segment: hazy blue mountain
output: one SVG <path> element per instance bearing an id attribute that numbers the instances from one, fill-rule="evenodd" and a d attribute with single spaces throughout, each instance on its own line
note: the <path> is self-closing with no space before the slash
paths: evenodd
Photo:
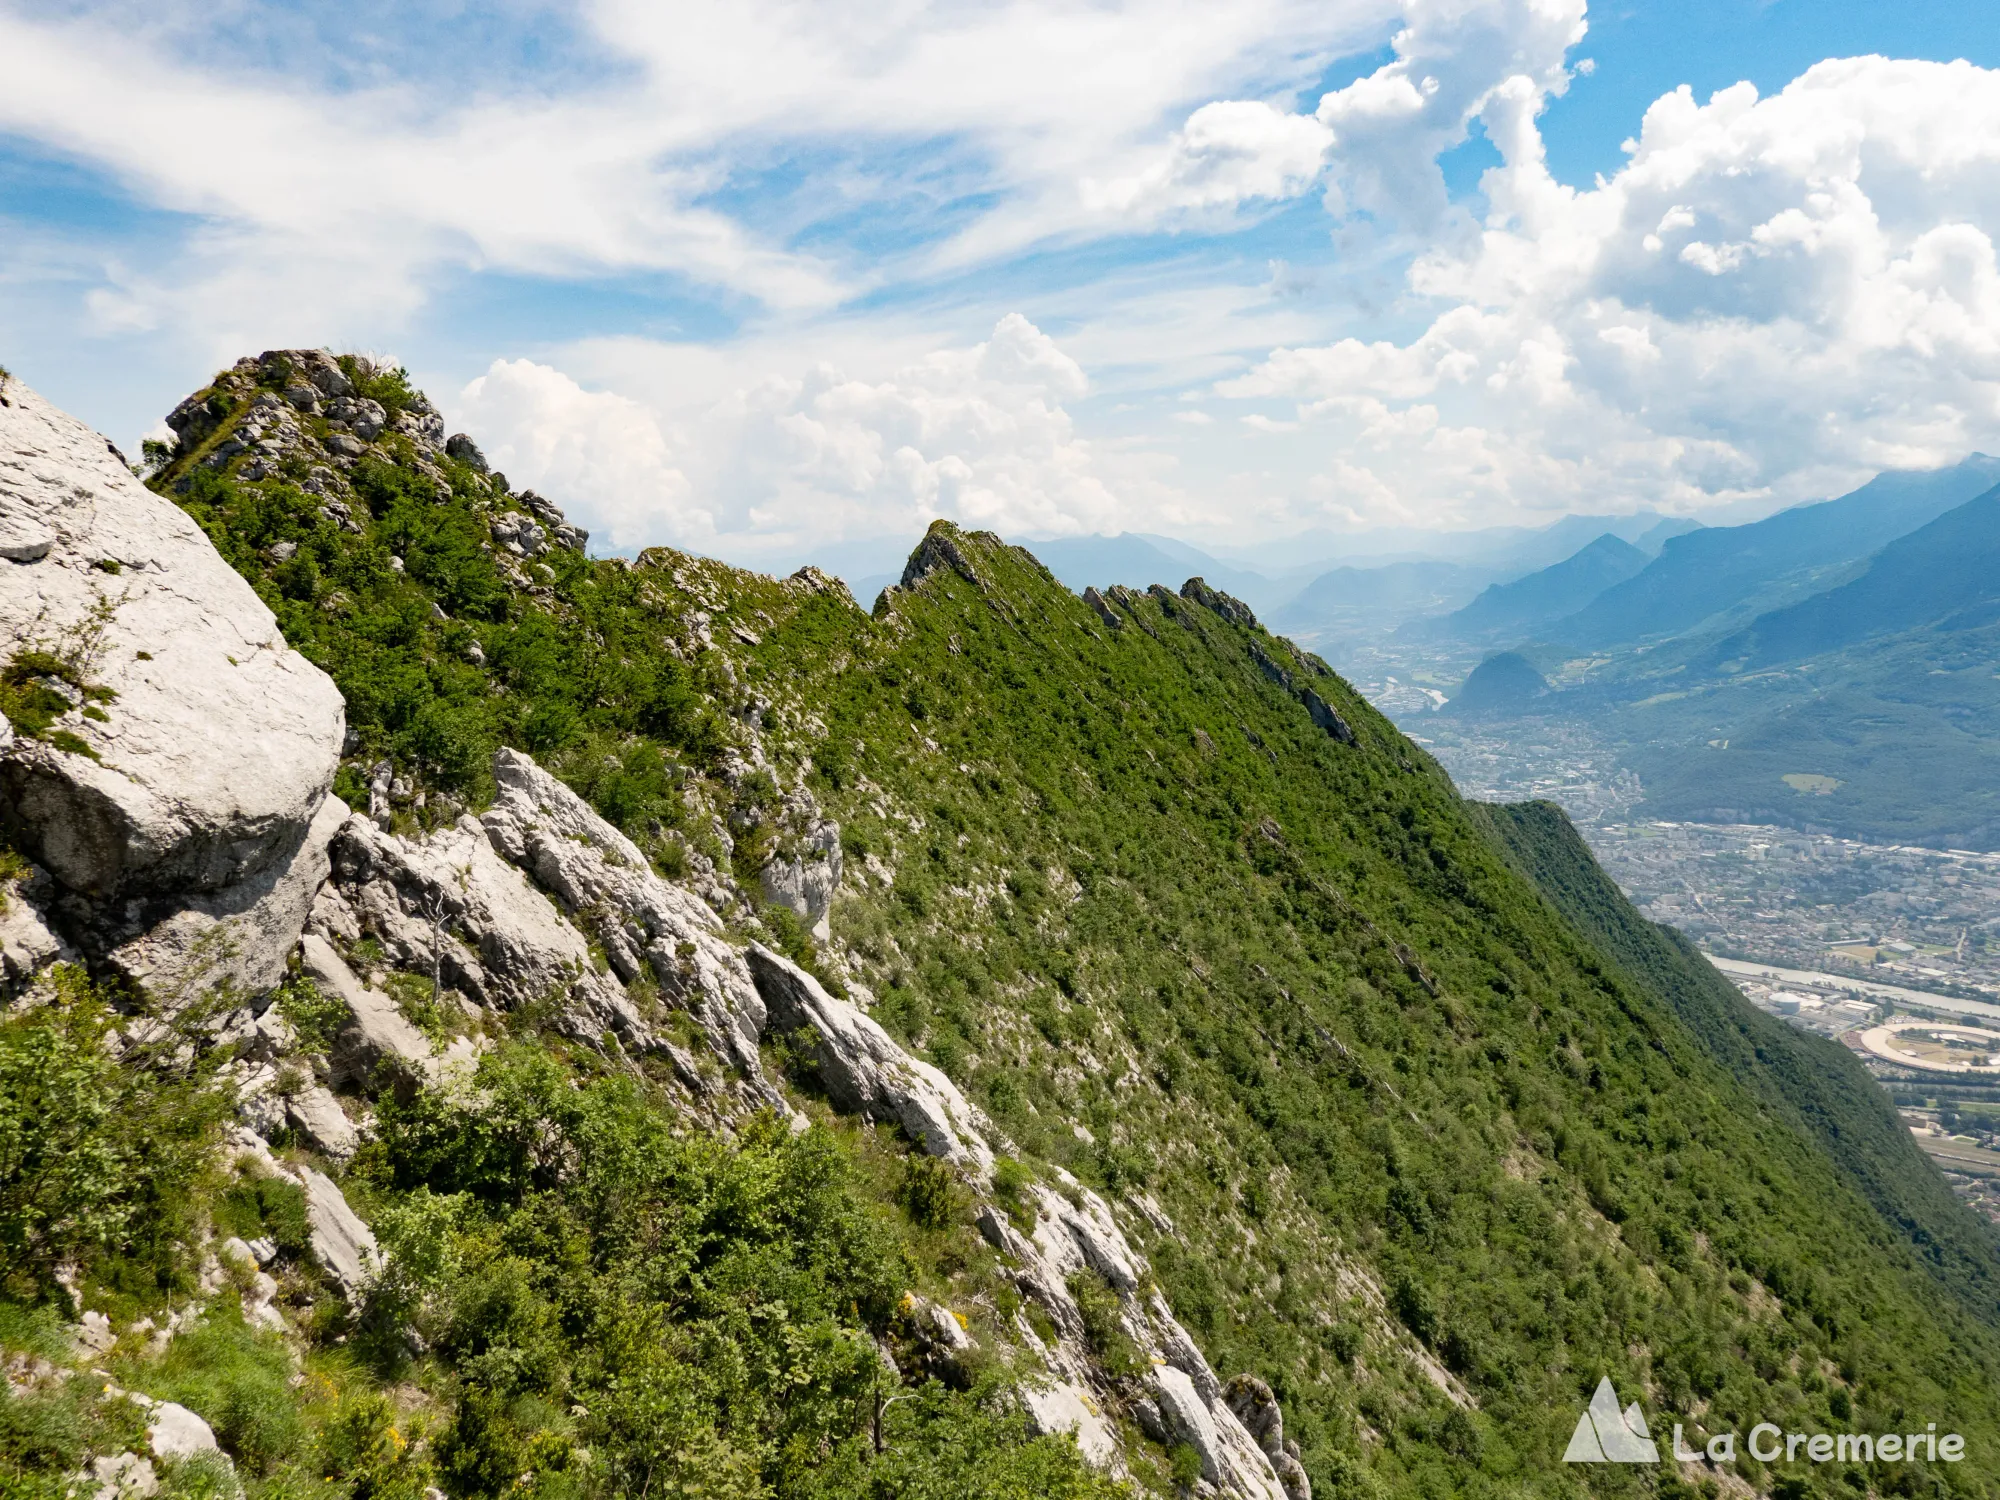
<path id="1" fill-rule="evenodd" d="M 1408 561 L 1373 567 L 1341 567 L 1319 575 L 1270 616 L 1272 628 L 1295 633 L 1387 631 L 1415 617 L 1445 612 L 1470 600 L 1495 575 L 1488 569 L 1435 561 Z"/>
<path id="2" fill-rule="evenodd" d="M 1432 634 L 1471 638 L 1504 634 L 1525 635 L 1579 610 L 1606 589 L 1640 572 L 1651 561 L 1645 551 L 1607 532 L 1557 564 L 1512 581 L 1491 585 L 1469 604 L 1434 624 Z"/>
<path id="3" fill-rule="evenodd" d="M 1566 516 L 1542 527 L 1505 526 L 1456 531 L 1411 527 L 1385 527 L 1353 532 L 1316 528 L 1287 537 L 1243 546 L 1209 544 L 1205 550 L 1232 563 L 1277 579 L 1304 565 L 1316 565 L 1322 570 L 1339 567 L 1370 568 L 1405 562 L 1450 562 L 1488 569 L 1495 575 L 1520 575 L 1558 562 L 1595 537 L 1607 532 L 1631 543 L 1664 527 L 1689 529 L 1699 524 L 1646 511 L 1626 515 Z"/>
<path id="4" fill-rule="evenodd" d="M 1836 573 L 2000 482 L 2000 459 L 1976 454 L 1956 466 L 1933 471 L 1885 473 L 1845 497 L 1791 509 L 1746 526 L 1704 528 L 1668 540 L 1656 561 L 1631 578 L 1608 589 L 1554 629 L 1560 639 L 1598 648 L 1683 632 L 1708 624 L 1725 624 L 1801 598 L 1826 586 Z"/>
<path id="5" fill-rule="evenodd" d="M 1646 672 L 1535 707 L 1539 715 L 1560 707 L 1625 745 L 1625 762 L 1641 776 L 1651 816 L 1696 821 L 1779 823 L 1828 829 L 1875 841 L 1986 849 L 2000 847 L 2000 683 L 1992 666 L 2000 654 L 2000 487 L 1995 487 L 1888 544 L 1835 587 L 1757 618 L 1750 626 L 1696 651 L 1662 648 L 1632 662 L 1658 664 Z"/>
<path id="6" fill-rule="evenodd" d="M 1521 712 L 1536 700 L 1549 696 L 1550 686 L 1540 672 L 1521 654 L 1509 651 L 1491 656 L 1475 668 L 1446 706 L 1445 712 L 1458 714 L 1481 713 L 1509 714 Z"/>
<path id="7" fill-rule="evenodd" d="M 1685 517 L 1672 517 L 1660 521 L 1633 539 L 1633 544 L 1650 557 L 1657 557 L 1667 542 L 1673 538 L 1704 528 L 1704 523 Z"/>
<path id="8" fill-rule="evenodd" d="M 1598 537 L 1608 537 L 1629 545 L 1660 530 L 1661 526 L 1682 527 L 1695 525 L 1676 518 L 1662 518 L 1657 512 L 1647 511 L 1624 516 L 1572 515 L 1502 545 L 1496 545 L 1477 559 L 1501 574 L 1521 575 L 1554 566 L 1568 559 Z"/>
<path id="9" fill-rule="evenodd" d="M 2000 487 L 1994 488 L 1882 548 L 1859 577 L 1789 607 L 1765 614 L 1717 648 L 1711 660 L 1739 668 L 1800 660 L 1859 641 L 1924 626 L 1940 625 L 1947 630 L 1994 623 L 2000 616 Z"/>

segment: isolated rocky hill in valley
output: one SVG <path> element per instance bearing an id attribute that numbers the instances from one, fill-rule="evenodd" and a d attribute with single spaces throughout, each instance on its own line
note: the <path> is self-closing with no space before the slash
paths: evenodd
<path id="1" fill-rule="evenodd" d="M 242 361 L 178 408 L 143 489 L 96 438 L 10 380 L 0 391 L 0 597 L 16 635 L 5 665 L 6 1007 L 0 1010 L 0 1335 L 9 1359 L 0 1474 L 27 1493 L 61 1494 L 70 1477 L 273 1495 L 1083 1496 L 1126 1492 L 1260 1497 L 1812 1492 L 1806 1464 L 1669 1465 L 1648 1480 L 1559 1460 L 1602 1377 L 1694 1437 L 1770 1420 L 1804 1432 L 1937 1424 L 2000 1453 L 2000 1323 L 1974 1234 L 1945 1259 L 1835 1154 L 1801 1102 L 1743 1077 L 1724 1031 L 1676 1003 L 1674 971 L 1612 956 L 1556 894 L 1594 874 L 1580 848 L 1544 838 L 1534 861 L 1341 680 L 1210 586 L 1067 592 L 1025 551 L 939 523 L 870 613 L 813 569 L 779 581 L 667 550 L 594 561 L 554 504 L 514 490 L 394 372 L 307 350 Z M 1992 1496 L 1989 1464 L 1855 1464 L 1855 1492 Z M 93 859 L 74 854 L 70 808 L 103 807 Z"/>

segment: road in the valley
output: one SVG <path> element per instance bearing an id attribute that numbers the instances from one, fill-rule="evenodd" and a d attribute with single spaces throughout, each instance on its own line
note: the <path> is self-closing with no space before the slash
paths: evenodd
<path id="1" fill-rule="evenodd" d="M 1727 975 L 1769 978 L 1789 983 L 1837 988 L 1915 1007 L 2000 1019 L 2000 1006 L 1896 986 L 1882 984 L 1849 976 L 1791 969 L 1704 954 L 1713 965 Z"/>

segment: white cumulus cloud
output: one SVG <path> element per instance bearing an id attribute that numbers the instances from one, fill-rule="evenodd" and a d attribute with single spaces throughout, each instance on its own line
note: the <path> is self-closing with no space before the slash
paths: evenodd
<path id="1" fill-rule="evenodd" d="M 1233 209 L 1248 201 L 1289 199 L 1309 190 L 1318 177 L 1333 133 L 1313 117 L 1284 111 L 1262 101 L 1216 101 L 1195 111 L 1159 160 L 1140 173 L 1105 185 L 1085 184 L 1085 197 L 1117 213 L 1148 217 L 1175 211 Z"/>
<path id="2" fill-rule="evenodd" d="M 1506 160 L 1485 181 L 1493 213 L 1470 247 L 1439 246 L 1415 262 L 1409 284 L 1443 308 L 1413 340 L 1280 349 L 1218 390 L 1241 400 L 1285 402 L 1349 462 L 1363 458 L 1408 513 L 1462 521 L 1565 509 L 1654 504 L 1683 508 L 1812 498 L 1882 467 L 1940 464 L 2000 442 L 2000 73 L 1971 66 L 1867 57 L 1823 62 L 1768 99 L 1743 83 L 1700 103 L 1684 88 L 1653 103 L 1622 170 L 1592 190 L 1571 190 L 1548 175 L 1534 121 L 1542 86 L 1501 86 L 1485 96 L 1481 114 Z"/>
<path id="3" fill-rule="evenodd" d="M 691 487 L 657 418 L 636 401 L 613 392 L 590 392 L 558 369 L 523 359 L 497 361 L 464 389 L 454 414 L 487 440 L 484 452 L 494 467 L 507 474 L 512 487 L 546 490 L 552 498 L 574 499 L 572 517 L 615 548 L 635 547 L 666 533 L 695 546 L 712 530 L 712 516 L 694 503 Z"/>
<path id="4" fill-rule="evenodd" d="M 1501 90 L 1527 91 L 1538 99 L 1566 88 L 1565 55 L 1586 33 L 1584 0 L 1413 0 L 1405 8 L 1405 26 L 1394 39 L 1395 59 L 1377 71 L 1321 98 L 1315 117 L 1333 133 L 1334 178 L 1327 204 L 1336 214 L 1362 210 L 1392 222 L 1429 230 L 1445 215 L 1448 199 L 1437 157 L 1463 140 L 1469 125 Z"/>
<path id="5" fill-rule="evenodd" d="M 541 489 L 617 548 L 661 541 L 747 558 L 787 556 L 842 535 L 915 534 L 937 516 L 1017 535 L 1082 534 L 1116 522 L 1122 501 L 1097 452 L 1077 435 L 1064 403 L 1085 395 L 1088 382 L 1079 366 L 1025 317 L 1010 313 L 977 345 L 938 351 L 877 379 L 857 378 L 825 363 L 796 374 L 773 374 L 671 411 L 653 411 L 622 395 L 588 392 L 562 371 L 526 361 L 500 362 L 466 389 L 454 412 L 515 484 Z"/>

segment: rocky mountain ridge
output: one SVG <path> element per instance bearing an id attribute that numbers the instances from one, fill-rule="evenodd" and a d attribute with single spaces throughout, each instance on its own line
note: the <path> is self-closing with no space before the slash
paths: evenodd
<path id="1" fill-rule="evenodd" d="M 16 1006 L 54 1003 L 50 974 L 73 950 L 159 1004 L 215 1000 L 203 1029 L 222 1052 L 237 1118 L 224 1152 L 267 1179 L 295 1182 L 305 1193 L 313 1254 L 335 1291 L 358 1304 L 383 1270 L 382 1250 L 325 1172 L 272 1155 L 286 1141 L 333 1165 L 348 1161 L 371 1132 L 370 1098 L 423 1086 L 468 1090 L 498 1017 L 538 1005 L 578 1044 L 669 1060 L 684 1117 L 725 1130 L 771 1108 L 810 1128 L 766 1074 L 758 1047 L 770 1028 L 813 1038 L 817 1075 L 837 1109 L 900 1127 L 917 1149 L 957 1166 L 974 1192 L 989 1195 L 1000 1135 L 942 1072 L 905 1052 L 873 1019 L 777 951 L 732 939 L 720 915 L 742 899 L 710 871 L 698 891 L 662 878 L 639 848 L 524 752 L 498 750 L 491 809 L 415 832 L 397 811 L 415 795 L 378 775 L 362 813 L 329 794 L 344 725 L 332 682 L 284 646 L 268 613 L 180 511 L 142 487 L 96 436 L 11 382 L 0 415 L 0 513 L 13 535 L 51 539 L 11 560 L 0 609 L 16 637 L 107 708 L 104 714 L 58 713 L 38 735 L 10 737 L 0 768 L 8 838 L 36 865 L 12 886 L 7 986 Z M 1003 1335 L 1038 1350 L 1048 1374 L 1023 1384 L 1018 1397 L 1040 1431 L 1069 1433 L 1093 1464 L 1126 1473 L 1125 1439 L 1105 1412 L 1102 1371 L 1069 1282 L 1086 1268 L 1108 1282 L 1148 1383 L 1128 1413 L 1153 1440 L 1198 1454 L 1202 1488 L 1258 1500 L 1305 1500 L 1312 1492 L 1269 1389 L 1250 1375 L 1224 1386 L 1175 1317 L 1103 1199 L 1065 1173 L 1012 1216 L 988 1195 L 976 1223 L 1056 1332 L 1046 1345 L 1022 1311 Z M 238 366 L 299 383 L 234 402 L 231 374 L 172 413 L 180 462 L 255 480 L 304 466 L 300 484 L 335 526 L 355 525 L 342 472 L 390 432 L 409 443 L 400 460 L 442 487 L 436 453 L 483 468 L 468 440 L 450 440 L 419 397 L 391 420 L 324 355 L 290 350 Z M 808 826 L 807 857 L 773 861 L 765 891 L 821 924 L 840 873 L 838 833 L 798 787 L 791 794 Z M 551 507 L 523 496 L 536 520 L 498 511 L 492 537 L 509 561 L 584 541 Z M 427 976 L 459 1011 L 448 1046 L 416 1027 L 383 988 L 385 974 Z M 336 1010 L 324 1051 L 314 1051 L 272 1003 L 289 964 Z M 925 1303 L 915 1324 L 948 1362 L 976 1349 L 960 1318 Z M 257 1270 L 252 1321 L 296 1335 Z M 767 768 L 752 724 L 740 742 L 739 775 Z M 695 1022 L 683 1041 L 660 1022 L 669 1009 Z M 626 987 L 646 974 L 658 997 L 636 1004 Z M 128 1455 L 115 1472 L 130 1479 L 144 1467 Z"/>
<path id="2" fill-rule="evenodd" d="M 236 364 L 188 401 L 141 487 L 95 437 L 12 382 L 0 389 L 0 602 L 24 643 L 4 664 L 7 1002 L 0 1014 L 0 1105 L 53 1054 L 113 1100 L 62 1137 L 118 1160 L 101 1122 L 148 1146 L 111 1198 L 38 1219 L 0 1190 L 0 1229 L 22 1265 L 0 1303 L 68 1316 L 41 1355 L 9 1364 L 9 1401 L 74 1406 L 96 1439 L 50 1450 L 137 1482 L 147 1440 L 67 1373 L 98 1360 L 119 1388 L 185 1402 L 251 1493 L 586 1496 L 673 1486 L 703 1496 L 1221 1494 L 1265 1497 L 1596 1492 L 1614 1479 L 1559 1468 L 1573 1413 L 1608 1368 L 1650 1404 L 1718 1424 L 1755 1409 L 1802 1422 L 1923 1411 L 1992 1432 L 1990 1314 L 1926 1274 L 1906 1229 L 1871 1214 L 1820 1145 L 1750 1097 L 1662 999 L 1568 927 L 1460 802 L 1443 773 L 1325 667 L 1206 584 L 1068 595 L 1028 553 L 940 523 L 870 614 L 816 571 L 770 580 L 668 550 L 593 562 L 552 504 L 513 492 L 396 372 L 308 350 Z M 89 795 L 156 820 L 144 859 L 69 860 L 62 809 Z M 1658 1492 L 1771 1493 L 1789 1473 L 1696 1465 L 1662 1474 Z M 1857 1470 L 1859 1491 L 1988 1494 L 1963 1468 Z M 130 624 L 211 579 L 224 608 L 178 617 L 166 653 Z M 193 759 L 189 796 L 162 804 L 148 746 Z M 177 552 L 127 553 L 118 528 L 176 539 Z M 313 727 L 297 754 L 242 754 L 248 746 Z M 36 1140 L 28 1105 L 0 1122 Z"/>

